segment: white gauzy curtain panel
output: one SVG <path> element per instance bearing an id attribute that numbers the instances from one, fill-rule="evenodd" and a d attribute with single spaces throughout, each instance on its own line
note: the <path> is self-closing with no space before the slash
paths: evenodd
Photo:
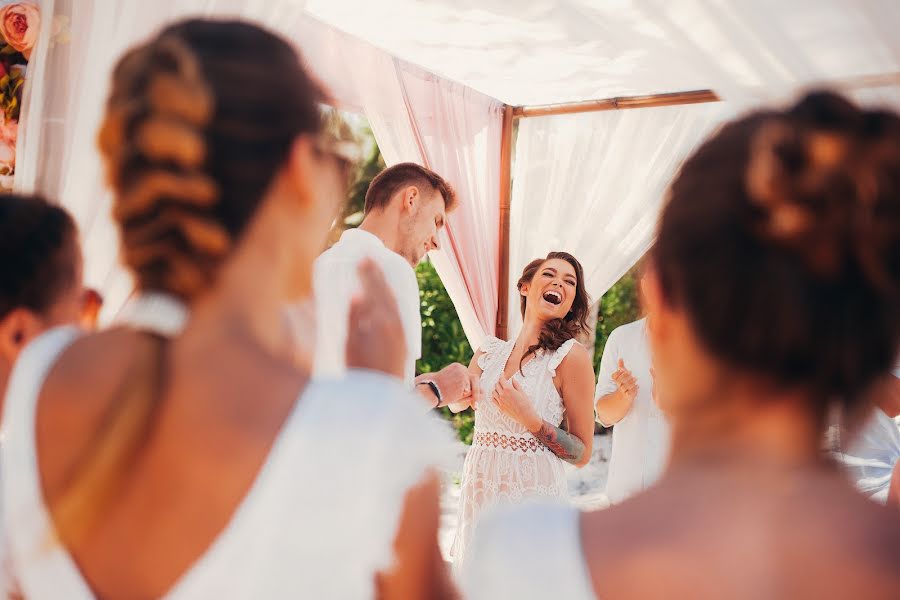
<path id="1" fill-rule="evenodd" d="M 667 186 L 683 160 L 716 126 L 731 115 L 729 105 L 720 102 L 694 105 L 624 110 L 529 118 L 520 121 L 516 145 L 512 194 L 510 254 L 509 331 L 513 337 L 521 326 L 520 303 L 516 283 L 526 263 L 551 251 L 566 251 L 577 257 L 584 267 L 587 291 L 595 301 L 639 260 L 649 247 L 655 234 L 657 219 Z"/>
<path id="2" fill-rule="evenodd" d="M 465 86 L 436 76 L 406 62 L 398 60 L 371 45 L 310 19 L 305 22 L 294 39 L 302 45 L 306 59 L 346 109 L 361 111 L 366 115 L 387 165 L 411 161 L 427 166 L 445 177 L 456 190 L 460 205 L 449 217 L 447 226 L 441 236 L 442 249 L 431 253 L 431 259 L 455 306 L 468 339 L 477 348 L 486 335 L 494 331 L 498 302 L 498 248 L 500 140 L 503 104 Z"/>

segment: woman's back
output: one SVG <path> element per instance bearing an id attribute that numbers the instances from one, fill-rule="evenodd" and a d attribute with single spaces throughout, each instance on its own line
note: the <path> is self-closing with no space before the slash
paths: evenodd
<path id="1" fill-rule="evenodd" d="M 397 527 L 406 494 L 440 458 L 444 436 L 392 378 L 357 371 L 344 382 L 308 382 L 292 368 L 240 344 L 226 333 L 205 340 L 186 335 L 171 345 L 165 400 L 116 498 L 101 515 L 89 539 L 62 528 L 55 542 L 44 500 L 52 506 L 78 463 L 115 407 L 110 401 L 132 373 L 133 353 L 143 340 L 133 332 L 121 329 L 79 339 L 73 330 L 55 330 L 28 349 L 11 385 L 6 444 L 3 450 L 5 522 L 12 549 L 13 574 L 26 597 L 91 597 L 157 597 L 167 593 L 173 598 L 290 596 L 312 594 L 321 597 L 372 597 L 376 571 L 390 567 Z M 258 381 L 267 381 L 265 389 L 252 389 Z"/>

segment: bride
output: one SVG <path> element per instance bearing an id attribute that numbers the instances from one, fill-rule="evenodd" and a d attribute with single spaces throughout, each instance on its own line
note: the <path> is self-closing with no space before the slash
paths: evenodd
<path id="1" fill-rule="evenodd" d="M 460 570 L 478 518 L 487 507 L 500 503 L 518 503 L 530 497 L 567 498 L 567 484 L 564 467 L 565 461 L 580 468 L 590 460 L 593 435 L 592 400 L 595 384 L 590 353 L 574 339 L 584 329 L 590 302 L 585 290 L 582 265 L 571 254 L 553 251 L 544 259 L 537 259 L 527 266 L 518 282 L 524 324 L 517 338 L 507 341 L 491 338 L 473 357 L 469 370 L 481 378 L 481 388 L 492 395 L 477 406 L 473 444 L 465 460 L 459 512 L 460 521 L 453 549 L 455 568 Z"/>

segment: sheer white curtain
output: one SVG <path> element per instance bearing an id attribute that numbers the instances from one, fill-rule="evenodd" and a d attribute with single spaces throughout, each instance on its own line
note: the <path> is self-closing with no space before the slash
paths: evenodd
<path id="1" fill-rule="evenodd" d="M 571 252 L 584 265 L 587 291 L 596 300 L 642 256 L 652 243 L 658 216 L 666 187 L 682 161 L 732 111 L 724 102 L 694 105 L 610 111 L 523 119 L 519 124 L 515 156 L 511 217 L 509 310 L 511 335 L 517 334 L 521 320 L 516 282 L 525 264 L 556 250 Z"/>
<path id="2" fill-rule="evenodd" d="M 411 66 L 398 63 L 400 78 L 406 98 L 410 118 L 405 124 L 401 118 L 391 123 L 382 121 L 374 131 L 380 145 L 384 139 L 400 139 L 400 144 L 383 144 L 382 148 L 389 162 L 412 160 L 426 165 L 446 178 L 455 188 L 459 201 L 459 207 L 449 215 L 447 226 L 441 235 L 442 250 L 431 253 L 431 259 L 455 306 L 468 339 L 474 348 L 480 347 L 485 335 L 494 333 L 498 302 L 498 255 L 500 143 L 503 105 L 460 84 L 435 77 Z"/>
<path id="3" fill-rule="evenodd" d="M 477 348 L 486 334 L 493 333 L 498 303 L 498 237 L 499 211 L 497 197 L 499 187 L 500 139 L 503 104 L 465 86 L 431 74 L 418 67 L 397 59 L 366 43 L 310 19 L 303 23 L 294 38 L 302 47 L 307 60 L 345 108 L 361 111 L 366 115 L 387 164 L 414 162 L 435 170 L 453 184 L 459 199 L 459 206 L 449 217 L 447 226 L 441 237 L 442 250 L 431 253 L 431 258 L 456 308 L 468 339 Z"/>

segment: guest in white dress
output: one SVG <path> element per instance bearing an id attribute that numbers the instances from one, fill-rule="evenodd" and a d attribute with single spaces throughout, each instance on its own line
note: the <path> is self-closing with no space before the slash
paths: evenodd
<path id="1" fill-rule="evenodd" d="M 60 325 L 77 323 L 80 318 L 85 296 L 82 280 L 82 259 L 76 226 L 71 216 L 63 209 L 49 203 L 42 197 L 0 194 L 0 326 L 0 412 L 2 412 L 2 398 L 14 364 L 24 348 L 34 339 L 46 330 Z"/>
<path id="2" fill-rule="evenodd" d="M 473 358 L 470 369 L 479 376 L 486 396 L 476 407 L 473 443 L 466 457 L 462 478 L 458 528 L 452 551 L 455 570 L 465 568 L 467 547 L 484 511 L 499 504 L 516 504 L 534 498 L 566 499 L 568 495 L 565 462 L 582 468 L 590 459 L 593 437 L 592 403 L 594 379 L 590 353 L 573 338 L 585 328 L 585 320 L 590 304 L 585 288 L 583 271 L 579 262 L 568 253 L 552 252 L 547 258 L 535 260 L 526 267 L 518 283 L 524 324 L 518 336 L 508 341 L 490 338 Z"/>
<path id="3" fill-rule="evenodd" d="M 0 329 L 0 422 L 2 422 L 3 397 L 14 365 L 26 346 L 48 329 L 65 324 L 77 323 L 81 316 L 85 295 L 82 285 L 82 260 L 76 225 L 65 209 L 50 204 L 43 197 L 2 194 L 0 198 Z M 0 595 L 14 597 L 19 592 L 4 574 L 9 572 L 2 519 L 0 517 Z M 0 514 L 2 514 L 2 497 L 0 497 Z M 0 469 L 0 485 L 2 485 L 2 469 Z"/>
<path id="4" fill-rule="evenodd" d="M 123 260 L 133 273 L 140 294 L 118 327 L 86 336 L 71 328 L 53 329 L 24 351 L 10 380 L 2 451 L 4 519 L 14 579 L 28 600 L 105 598 L 438 598 L 450 593 L 437 542 L 439 484 L 432 473 L 448 439 L 401 384 L 406 352 L 396 307 L 381 274 L 368 262 L 360 268 L 364 296 L 350 309 L 346 380 L 309 382 L 309 373 L 296 370 L 281 308 L 311 294 L 313 265 L 346 190 L 350 166 L 321 131 L 318 103 L 327 100 L 287 42 L 260 28 L 243 22 L 193 20 L 176 23 L 126 54 L 116 66 L 99 138 L 122 240 Z"/>
<path id="5" fill-rule="evenodd" d="M 464 591 L 470 599 L 607 598 L 759 598 L 900 599 L 900 513 L 869 501 L 855 491 L 820 448 L 827 413 L 837 406 L 850 413 L 868 409 L 867 390 L 889 372 L 900 343 L 900 119 L 887 111 L 865 111 L 832 93 L 813 93 L 785 111 L 757 112 L 724 126 L 684 163 L 669 191 L 652 254 L 646 300 L 652 319 L 649 335 L 660 402 L 673 427 L 669 467 L 656 485 L 607 510 L 581 514 L 571 507 L 544 505 L 524 507 L 485 520 L 473 545 Z"/>

